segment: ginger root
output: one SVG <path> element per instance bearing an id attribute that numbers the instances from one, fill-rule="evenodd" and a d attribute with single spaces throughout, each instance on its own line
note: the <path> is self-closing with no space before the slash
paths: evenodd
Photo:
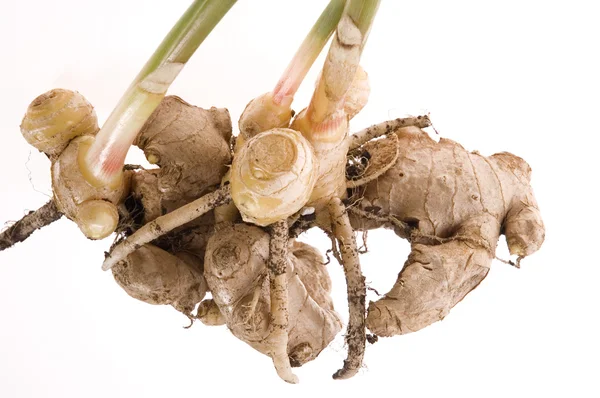
<path id="1" fill-rule="evenodd" d="M 159 305 L 170 305 L 191 318 L 194 308 L 204 297 L 207 291 L 206 282 L 202 274 L 202 270 L 179 258 L 151 244 L 146 244 L 127 256 L 126 260 L 120 262 L 112 268 L 113 275 L 118 284 L 132 297 L 150 304 Z"/>
<path id="2" fill-rule="evenodd" d="M 352 224 L 356 230 L 367 230 L 382 227 L 392 228 L 398 235 L 411 241 L 412 251 L 394 287 L 383 297 L 368 307 L 367 327 L 377 335 L 388 336 L 416 331 L 446 316 L 451 308 L 460 301 L 485 278 L 495 254 L 496 244 L 501 233 L 506 235 L 510 253 L 521 258 L 531 254 L 539 249 L 544 239 L 544 227 L 530 183 L 531 169 L 523 159 L 505 152 L 485 157 L 476 152 L 469 152 L 456 142 L 443 138 L 437 143 L 418 127 L 405 127 L 397 130 L 391 138 L 370 142 L 358 149 L 368 154 L 372 163 L 377 164 L 376 159 L 387 156 L 390 151 L 400 151 L 397 160 L 385 173 L 375 180 L 354 190 L 353 195 L 359 202 L 351 212 Z"/>
<path id="3" fill-rule="evenodd" d="M 247 140 L 241 147 L 237 147 L 229 178 L 231 182 L 232 198 L 244 221 L 264 226 L 289 217 L 301 209 L 308 201 L 315 183 L 317 163 L 313 149 L 306 139 L 295 130 L 278 128 L 263 132 Z"/>
<path id="4" fill-rule="evenodd" d="M 48 225 L 61 218 L 63 214 L 57 209 L 54 201 L 51 200 L 35 211 L 31 211 L 22 218 L 0 233 L 0 251 L 7 249 L 17 243 L 25 240 L 35 231 Z"/>
<path id="5" fill-rule="evenodd" d="M 207 247 L 204 273 L 214 301 L 220 310 L 228 327 L 234 335 L 262 353 L 269 355 L 272 349 L 271 305 L 267 267 L 269 256 L 269 235 L 259 228 L 245 224 L 236 224 L 221 228 L 212 236 Z M 292 366 L 300 366 L 316 357 L 333 339 L 341 329 L 341 323 L 338 315 L 334 310 L 330 295 L 331 283 L 320 254 L 313 248 L 306 244 L 298 242 L 290 242 L 286 276 L 289 294 L 287 336 L 287 350 Z"/>
<path id="6" fill-rule="evenodd" d="M 83 136 L 72 140 L 68 146 L 52 164 L 52 186 L 54 194 L 54 200 L 58 209 L 70 219 L 75 221 L 85 236 L 91 239 L 101 239 L 107 237 L 116 230 L 119 220 L 117 206 L 124 198 L 128 189 L 128 174 L 124 174 L 122 178 L 117 179 L 112 186 L 96 186 L 91 184 L 82 173 L 79 162 L 82 155 L 86 153 L 93 141 L 93 137 Z"/>
<path id="7" fill-rule="evenodd" d="M 156 178 L 151 182 L 153 192 L 141 192 L 152 188 L 147 185 L 136 187 L 135 195 L 143 201 L 146 222 L 175 209 L 198 198 L 220 183 L 232 159 L 229 144 L 231 138 L 232 126 L 228 111 L 222 108 L 212 108 L 207 110 L 194 106 L 175 96 L 166 96 L 146 123 L 133 143 L 144 151 L 145 156 L 151 164 L 156 164 L 160 167 L 158 171 L 146 171 L 139 174 L 153 174 Z M 140 181 L 145 177 L 136 177 L 135 180 Z"/>
<path id="8" fill-rule="evenodd" d="M 104 264 L 113 267 L 114 278 L 130 296 L 148 303 L 170 305 L 190 318 L 214 326 L 226 324 L 233 334 L 263 354 L 271 356 L 281 377 L 290 382 L 298 381 L 288 366 L 299 366 L 316 358 L 343 326 L 330 298 L 331 283 L 320 254 L 309 245 L 291 240 L 275 262 L 271 252 L 275 236 L 247 223 L 218 223 L 211 210 L 231 200 L 228 184 L 221 184 L 232 160 L 229 144 L 231 127 L 226 110 L 201 110 L 175 97 L 167 97 L 135 140 L 149 159 L 158 162 L 160 169 L 127 171 L 120 186 L 96 187 L 86 181 L 76 167 L 81 145 L 94 138 L 87 135 L 73 139 L 52 164 L 55 199 L 2 233 L 0 239 L 7 247 L 27 237 L 32 231 L 59 218 L 63 213 L 78 222 L 88 204 L 98 204 L 116 212 L 106 231 L 110 231 L 116 219 L 129 226 L 129 236 L 113 246 Z M 366 327 L 377 336 L 390 336 L 418 330 L 446 316 L 448 312 L 485 278 L 493 258 L 499 234 L 505 233 L 511 254 L 522 258 L 538 250 L 544 239 L 544 227 L 529 183 L 531 168 L 520 158 L 505 152 L 485 157 L 445 138 L 436 143 L 421 128 L 431 124 L 427 116 L 389 121 L 364 130 L 344 140 L 350 148 L 346 170 L 347 199 L 334 198 L 324 210 L 334 223 L 328 226 L 316 219 L 315 210 L 305 207 L 289 218 L 290 228 L 298 234 L 316 224 L 336 236 L 348 283 L 351 322 L 346 339 L 351 353 L 336 378 L 351 377 L 361 367 Z M 382 227 L 392 228 L 396 234 L 411 241 L 412 251 L 393 288 L 381 299 L 368 305 L 366 323 L 362 310 L 365 306 L 364 278 L 359 268 L 354 232 Z M 213 298 L 202 301 L 208 291 Z"/>
<path id="9" fill-rule="evenodd" d="M 81 167 L 82 159 L 94 141 L 94 137 L 99 129 L 96 114 L 91 104 L 79 93 L 63 89 L 53 89 L 39 96 L 30 104 L 21 124 L 21 131 L 25 139 L 33 146 L 47 155 L 52 163 L 52 186 L 54 195 L 53 204 L 60 213 L 75 221 L 85 236 L 91 239 L 102 239 L 115 231 L 119 221 L 118 205 L 127 189 L 127 177 L 116 178 L 110 186 L 97 186 L 92 184 Z M 50 216 L 47 223 L 55 220 Z"/>
<path id="10" fill-rule="evenodd" d="M 161 98 L 191 54 L 189 35 L 172 35 L 150 64 L 161 66 L 136 80 L 124 97 L 141 101 L 122 101 L 99 132 L 93 107 L 78 94 L 64 90 L 52 90 L 33 101 L 21 126 L 26 139 L 52 160 L 53 200 L 0 234 L 0 250 L 25 239 L 35 230 L 65 215 L 76 223 L 88 238 L 101 239 L 116 231 L 117 239 L 104 259 L 103 269 L 112 269 L 116 281 L 130 296 L 151 304 L 170 305 L 193 320 L 215 326 L 225 324 L 234 335 L 271 359 L 280 378 L 292 384 L 298 381 L 291 368 L 313 361 L 343 327 L 330 299 L 331 283 L 320 254 L 312 246 L 289 239 L 316 225 L 331 237 L 334 253 L 344 269 L 348 299 L 347 358 L 334 378 L 351 378 L 362 366 L 368 327 L 377 337 L 414 332 L 446 316 L 448 312 L 487 276 L 500 234 L 505 234 L 510 251 L 520 259 L 539 250 L 545 236 L 543 223 L 529 182 L 531 170 L 524 160 L 505 152 L 487 157 L 468 151 L 449 139 L 433 140 L 421 129 L 431 125 L 428 116 L 398 119 L 370 127 L 350 136 L 349 120 L 365 106 L 370 91 L 367 76 L 358 63 L 380 0 L 332 0 L 274 90 L 250 102 L 240 119 L 238 142 L 232 143 L 232 128 L 227 109 L 201 109 L 173 96 Z M 392 290 L 367 308 L 365 279 L 361 270 L 355 232 L 387 227 L 411 242 L 412 250 Z M 337 29 L 310 103 L 291 123 L 293 95 L 336 25 Z M 160 166 L 155 170 L 123 166 L 125 155 L 132 142 L 143 150 L 149 162 Z M 192 30 L 211 21 L 199 15 L 199 25 L 187 17 L 180 20 Z M 210 2 L 222 12 L 234 2 Z M 189 10 L 212 10 L 198 0 Z M 185 53 L 180 63 L 165 55 Z M 213 297 L 202 301 L 209 291 Z"/>
<path id="11" fill-rule="evenodd" d="M 91 104 L 78 92 L 62 89 L 53 89 L 35 98 L 29 106 L 21 124 L 21 132 L 26 140 L 30 144 L 53 159 L 59 155 L 67 146 L 72 139 L 81 135 L 95 135 L 99 129 L 96 114 Z"/>

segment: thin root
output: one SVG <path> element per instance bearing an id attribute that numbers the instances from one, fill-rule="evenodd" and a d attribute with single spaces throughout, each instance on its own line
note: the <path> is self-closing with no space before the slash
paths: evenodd
<path id="1" fill-rule="evenodd" d="M 361 271 L 355 235 L 350 224 L 349 218 L 345 207 L 339 198 L 335 198 L 329 204 L 329 210 L 332 221 L 332 228 L 340 247 L 343 267 L 346 278 L 349 310 L 349 319 L 346 337 L 346 343 L 348 347 L 348 355 L 343 367 L 333 375 L 333 379 L 346 379 L 355 375 L 362 365 L 366 342 L 365 325 L 365 308 L 366 294 L 365 279 Z"/>
<path id="2" fill-rule="evenodd" d="M 229 184 L 211 193 L 207 194 L 196 200 L 152 221 L 142 227 L 128 238 L 118 243 L 106 257 L 102 267 L 105 271 L 110 269 L 117 263 L 125 258 L 144 244 L 148 243 L 180 226 L 185 224 L 201 216 L 216 207 L 229 203 L 231 200 Z"/>
<path id="3" fill-rule="evenodd" d="M 332 249 L 328 249 L 325 253 L 325 254 L 327 261 L 323 264 L 325 265 L 329 265 L 331 263 L 331 259 L 330 255 L 333 251 Z"/>
<path id="4" fill-rule="evenodd" d="M 195 321 L 195 318 L 192 316 L 188 314 L 185 314 L 188 318 L 190 322 L 190 324 L 186 326 L 183 326 L 184 329 L 190 329 L 193 325 Z"/>
<path id="5" fill-rule="evenodd" d="M 439 237 L 434 235 L 424 234 L 417 229 L 391 215 L 379 215 L 354 207 L 349 207 L 348 211 L 360 217 L 362 217 L 394 227 L 399 229 L 402 235 L 411 242 L 419 241 L 417 243 L 428 244 L 441 244 L 453 241 L 462 241 L 476 246 L 483 247 L 491 254 L 495 253 L 492 247 L 486 240 L 473 238 L 472 236 L 460 235 L 456 235 L 446 238 Z M 516 263 L 506 262 L 517 267 L 520 262 L 519 258 Z"/>
<path id="6" fill-rule="evenodd" d="M 515 260 L 517 261 L 507 260 L 503 259 L 497 256 L 496 255 L 495 259 L 505 264 L 510 265 L 518 269 L 520 269 L 520 263 L 523 257 L 521 256 L 520 256 Z"/>
<path id="7" fill-rule="evenodd" d="M 362 241 L 363 243 L 361 247 L 359 248 L 358 249 L 359 254 L 365 254 L 369 252 L 368 245 L 367 246 L 368 231 L 366 230 L 362 232 Z"/>
<path id="8" fill-rule="evenodd" d="M 413 126 L 421 128 L 425 128 L 431 126 L 429 115 L 422 115 L 422 116 L 403 118 L 399 118 L 373 125 L 367 128 L 355 133 L 351 137 L 350 150 L 356 149 L 373 139 L 393 132 L 402 127 Z"/>
<path id="9" fill-rule="evenodd" d="M 331 263 L 330 262 L 329 254 L 332 253 L 339 265 L 343 264 L 342 258 L 339 249 L 338 243 L 334 235 L 326 231 L 326 233 L 330 239 L 331 241 L 331 249 L 327 250 L 326 254 L 328 259 L 327 264 Z"/>
<path id="10" fill-rule="evenodd" d="M 288 339 L 288 322 L 289 318 L 288 307 L 288 300 L 287 277 L 286 273 L 288 254 L 288 225 L 286 219 L 273 224 L 271 229 L 270 252 L 270 256 L 268 266 L 270 282 L 271 317 L 269 339 L 272 345 L 270 357 L 271 356 L 276 370 L 279 376 L 285 381 L 294 384 L 299 382 L 298 378 L 292 371 L 289 358 L 287 351 Z"/>
<path id="11" fill-rule="evenodd" d="M 1 233 L 0 234 L 0 251 L 4 250 L 19 242 L 26 240 L 33 232 L 46 226 L 61 218 L 63 214 L 58 210 L 53 200 L 51 200 L 38 209 L 30 212 L 20 220 L 16 222 Z"/>
<path id="12" fill-rule="evenodd" d="M 370 286 L 367 286 L 367 290 L 374 292 L 376 295 L 381 297 L 382 295 L 374 288 Z"/>

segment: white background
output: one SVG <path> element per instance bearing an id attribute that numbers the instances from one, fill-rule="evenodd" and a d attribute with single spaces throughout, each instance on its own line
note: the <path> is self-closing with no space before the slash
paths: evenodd
<path id="1" fill-rule="evenodd" d="M 472 397 L 598 396 L 600 279 L 597 232 L 599 218 L 597 190 L 599 79 L 597 10 L 594 1 L 477 1 L 383 1 L 363 57 L 363 65 L 371 75 L 372 93 L 369 105 L 352 123 L 353 131 L 392 117 L 429 111 L 439 133 L 487 155 L 507 150 L 525 158 L 533 168 L 533 185 L 546 223 L 547 238 L 542 250 L 524 261 L 521 271 L 496 261 L 487 279 L 443 320 L 415 334 L 382 340 L 367 349 L 364 371 L 350 381 L 332 381 L 330 377 L 346 357 L 341 336 L 316 360 L 297 370 L 302 384 L 293 387 L 278 380 L 269 359 L 234 338 L 224 327 L 209 328 L 199 324 L 186 331 L 187 319 L 169 307 L 151 306 L 128 297 L 99 266 L 111 240 L 87 242 L 73 223 L 63 219 L 0 255 L 0 397 L 154 397 L 235 395 L 337 396 Z M 18 126 L 30 100 L 55 86 L 78 90 L 92 102 L 103 122 L 126 87 L 190 1 L 109 0 L 99 1 L 54 0 L 50 1 L 1 1 L 0 14 L 1 135 L 0 160 L 2 173 L 0 221 L 15 220 L 46 202 L 50 193 L 48 161 L 22 139 Z M 327 1 L 240 0 L 188 64 L 170 91 L 198 106 L 228 106 L 235 122 L 248 100 L 271 89 Z M 361 259 L 369 283 L 381 292 L 390 288 L 408 253 L 408 244 L 386 231 L 369 234 L 370 253 Z M 330 264 L 336 307 L 346 317 L 343 275 L 338 264 Z M 317 72 L 314 68 L 296 99 L 297 111 L 307 103 Z M 316 231 L 304 238 L 325 251 L 329 241 Z M 497 254 L 508 256 L 503 241 Z"/>

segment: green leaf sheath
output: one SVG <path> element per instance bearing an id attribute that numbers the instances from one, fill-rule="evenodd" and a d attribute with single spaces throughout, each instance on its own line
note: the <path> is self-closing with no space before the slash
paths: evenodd
<path id="1" fill-rule="evenodd" d="M 349 0 L 347 11 L 347 15 L 351 18 L 360 31 L 363 37 L 363 48 L 369 33 L 380 4 L 380 0 Z"/>
<path id="2" fill-rule="evenodd" d="M 281 102 L 282 98 L 288 96 L 293 96 L 318 56 L 334 32 L 346 6 L 346 0 L 331 0 L 311 29 L 299 48 L 277 84 L 273 91 L 276 104 Z"/>
<path id="3" fill-rule="evenodd" d="M 167 90 L 188 60 L 217 24 L 237 1 L 235 0 L 196 0 L 185 12 L 168 34 L 131 84 L 97 135 L 95 141 L 83 158 L 81 170 L 91 184 L 103 186 L 113 183 L 120 176 L 127 152 L 143 125 L 165 96 Z"/>

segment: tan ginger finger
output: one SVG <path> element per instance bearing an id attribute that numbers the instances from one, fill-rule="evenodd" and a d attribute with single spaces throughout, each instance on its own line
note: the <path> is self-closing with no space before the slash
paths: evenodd
<path id="1" fill-rule="evenodd" d="M 271 298 L 270 279 L 266 264 L 269 260 L 269 235 L 257 227 L 246 224 L 236 224 L 219 227 L 207 245 L 205 260 L 205 277 L 214 300 L 225 320 L 228 327 L 235 336 L 263 354 L 271 356 L 274 335 L 270 326 L 271 317 Z M 341 320 L 334 310 L 330 295 L 331 283 L 321 255 L 315 249 L 304 243 L 293 242 L 288 250 L 285 275 L 287 280 L 288 301 L 287 338 L 287 355 L 292 366 L 299 366 L 316 358 L 341 329 Z"/>
<path id="2" fill-rule="evenodd" d="M 201 270 L 193 265 L 151 244 L 146 244 L 127 256 L 124 260 L 117 263 L 112 269 L 113 275 L 118 284 L 132 297 L 150 304 L 159 305 L 170 305 L 187 316 L 192 318 L 192 312 L 197 304 L 203 299 L 207 290 L 207 285 Z"/>
<path id="3" fill-rule="evenodd" d="M 508 247 L 511 255 L 518 255 L 519 259 L 530 255 L 540 249 L 545 237 L 545 228 L 538 205 L 530 185 L 531 175 L 531 168 L 523 159 L 509 153 L 504 152 L 495 154 L 490 157 L 497 162 L 502 169 L 509 171 L 514 179 L 513 184 L 520 185 L 512 202 L 503 224 L 503 232 L 506 237 Z"/>
<path id="4" fill-rule="evenodd" d="M 350 137 L 351 140 L 350 145 L 350 150 L 356 149 L 371 140 L 394 132 L 399 129 L 405 127 L 412 126 L 420 128 L 425 128 L 431 126 L 431 122 L 428 115 L 422 115 L 420 116 L 403 118 L 399 118 L 376 124 L 352 134 Z"/>
<path id="5" fill-rule="evenodd" d="M 213 192 L 205 195 L 198 199 L 150 222 L 146 224 L 132 235 L 115 246 L 105 260 L 102 267 L 103 270 L 108 270 L 128 255 L 144 245 L 176 228 L 193 220 L 203 215 L 218 206 L 228 203 L 231 199 L 229 186 L 224 186 Z"/>
<path id="6" fill-rule="evenodd" d="M 232 224 L 219 227 L 209 240 L 206 248 L 204 266 L 204 273 L 214 301 L 220 310 L 233 334 L 254 347 L 253 343 L 263 341 L 267 336 L 269 314 L 268 305 L 269 291 L 266 265 L 269 255 L 269 235 L 261 229 L 245 224 Z M 254 305 L 250 305 L 254 300 L 256 288 L 262 289 L 259 301 Z"/>
<path id="7" fill-rule="evenodd" d="M 289 315 L 288 306 L 288 288 L 286 271 L 288 258 L 288 231 L 287 220 L 282 220 L 274 223 L 271 228 L 271 234 L 268 267 L 270 283 L 271 318 L 270 323 L 270 334 L 271 349 L 270 356 L 272 357 L 275 368 L 279 376 L 288 383 L 298 383 L 298 377 L 292 372 L 289 359 L 287 352 Z"/>
<path id="8" fill-rule="evenodd" d="M 236 143 L 236 150 L 245 141 L 262 132 L 275 128 L 288 128 L 292 115 L 291 103 L 294 97 L 287 97 L 283 103 L 278 103 L 274 102 L 273 93 L 266 93 L 254 99 L 246 106 L 238 122 L 240 133 Z"/>
<path id="9" fill-rule="evenodd" d="M 346 342 L 348 346 L 348 355 L 343 367 L 333 375 L 333 379 L 345 379 L 354 376 L 361 367 L 364 354 L 366 337 L 365 328 L 365 308 L 366 292 L 365 279 L 361 271 L 358 250 L 355 237 L 345 207 L 339 198 L 330 201 L 329 210 L 331 215 L 333 232 L 339 243 L 344 271 L 346 277 L 349 312 L 349 321 L 346 336 Z"/>
<path id="10" fill-rule="evenodd" d="M 147 199 L 157 202 L 158 210 L 164 209 L 168 212 L 205 194 L 212 187 L 219 184 L 227 171 L 232 159 L 229 144 L 231 138 L 232 128 L 229 112 L 222 108 L 203 109 L 192 105 L 175 96 L 166 96 L 144 125 L 133 143 L 143 150 L 148 161 L 159 166 L 159 170 L 153 170 L 156 176 L 157 192 L 148 192 L 149 195 L 142 195 L 142 200 Z"/>
<path id="11" fill-rule="evenodd" d="M 499 234 L 499 224 L 493 215 L 485 213 L 464 221 L 451 236 L 442 238 L 433 236 L 426 236 L 418 231 L 413 232 L 412 250 L 393 288 L 382 299 L 368 305 L 367 327 L 375 334 L 381 336 L 391 336 L 413 332 L 444 318 L 455 305 L 459 302 L 484 279 L 488 272 L 493 259 Z"/>
<path id="12" fill-rule="evenodd" d="M 528 256 L 539 250 L 545 238 L 545 231 L 544 226 L 539 209 L 531 202 L 524 202 L 522 206 L 513 208 L 511 212 L 507 215 L 504 226 L 504 230 L 510 254 L 518 256 L 519 260 L 524 257 Z"/>
<path id="13" fill-rule="evenodd" d="M 76 222 L 82 232 L 90 239 L 102 239 L 108 236 L 116 230 L 119 220 L 117 205 L 123 201 L 128 191 L 129 185 L 130 172 L 122 173 L 115 179 L 111 185 L 96 186 L 89 183 L 80 165 L 81 159 L 88 151 L 94 141 L 94 137 L 86 135 L 73 139 L 70 143 L 54 161 L 51 168 L 52 176 L 52 187 L 54 194 L 54 200 L 58 209 L 68 218 Z"/>
<path id="14" fill-rule="evenodd" d="M 309 199 L 315 183 L 318 164 L 313 149 L 307 140 L 299 132 L 289 129 L 273 129 L 254 136 L 245 142 L 238 150 L 232 165 L 230 174 L 231 190 L 232 199 L 245 221 L 262 226 L 266 226 L 279 220 L 285 219 L 300 210 Z"/>
<path id="15" fill-rule="evenodd" d="M 331 281 L 321 253 L 313 247 L 305 243 L 294 241 L 290 247 L 290 253 L 289 257 L 293 265 L 288 272 L 288 287 L 290 320 L 289 325 L 288 348 L 290 363 L 293 367 L 298 367 L 316 358 L 342 328 L 342 324 L 339 315 L 335 312 L 330 294 L 331 290 Z"/>
<path id="16" fill-rule="evenodd" d="M 412 251 L 393 288 L 378 301 L 370 303 L 368 308 L 367 327 L 375 335 L 385 337 L 414 332 L 444 318 L 455 305 L 459 302 L 486 277 L 493 258 L 485 248 L 467 242 L 457 240 L 438 245 L 412 244 Z"/>
<path id="17" fill-rule="evenodd" d="M 142 150 L 150 163 L 158 164 L 158 168 L 147 170 L 139 169 L 132 173 L 130 196 L 125 204 L 130 216 L 126 225 L 131 232 L 161 216 L 195 200 L 208 192 L 221 182 L 232 159 L 229 143 L 231 136 L 231 122 L 228 111 L 222 108 L 203 109 L 192 105 L 175 96 L 166 96 L 144 125 L 134 143 Z M 188 230 L 193 227 L 210 228 L 215 224 L 213 213 L 210 212 L 180 228 Z M 203 252 L 199 255 L 203 258 Z"/>
<path id="18" fill-rule="evenodd" d="M 83 135 L 94 135 L 99 129 L 96 114 L 91 104 L 78 92 L 62 89 L 53 89 L 35 98 L 29 106 L 21 124 L 21 132 L 27 142 L 50 157 L 54 161 L 66 147 L 73 138 Z"/>
<path id="19" fill-rule="evenodd" d="M 114 180 L 111 186 L 101 187 L 94 186 L 88 182 L 80 167 L 80 161 L 94 141 L 94 136 L 98 130 L 96 114 L 91 104 L 79 93 L 62 89 L 54 89 L 39 96 L 30 104 L 21 124 L 21 131 L 25 139 L 36 148 L 47 154 L 52 163 L 51 171 L 52 175 L 53 203 L 59 213 L 76 222 L 83 233 L 90 239 L 102 239 L 114 232 L 119 221 L 119 217 L 116 206 L 122 199 L 127 187 L 127 179 L 123 177 Z"/>
<path id="20" fill-rule="evenodd" d="M 358 229 L 370 229 L 382 226 L 393 226 L 397 234 L 406 238 L 411 238 L 411 234 L 432 236 L 438 238 L 447 238 L 452 236 L 470 220 L 487 215 L 493 220 L 494 236 L 489 238 L 490 247 L 494 247 L 501 233 L 505 233 L 511 253 L 521 256 L 530 255 L 540 247 L 544 238 L 544 227 L 530 183 L 531 168 L 522 158 L 506 152 L 486 157 L 475 151 L 470 152 L 454 141 L 442 138 L 437 142 L 430 138 L 427 133 L 414 126 L 399 129 L 394 132 L 399 141 L 399 155 L 394 165 L 376 180 L 361 187 L 359 208 L 371 216 L 364 217 L 358 212 L 353 213 L 352 221 Z M 370 163 L 377 164 L 374 160 L 382 156 L 377 146 L 370 144 L 363 146 L 369 149 Z M 398 222 L 410 226 L 410 230 L 399 228 Z"/>
<path id="21" fill-rule="evenodd" d="M 208 326 L 218 326 L 226 324 L 226 320 L 215 302 L 211 299 L 208 299 L 201 302 L 198 308 L 195 318 L 200 320 L 204 324 Z"/>
<path id="22" fill-rule="evenodd" d="M 292 256 L 298 261 L 294 261 L 294 272 L 301 280 L 311 298 L 321 307 L 330 311 L 334 310 L 333 302 L 330 295 L 332 287 L 330 278 L 321 253 L 315 248 L 305 243 L 297 241 L 293 241 L 290 248 Z"/>

